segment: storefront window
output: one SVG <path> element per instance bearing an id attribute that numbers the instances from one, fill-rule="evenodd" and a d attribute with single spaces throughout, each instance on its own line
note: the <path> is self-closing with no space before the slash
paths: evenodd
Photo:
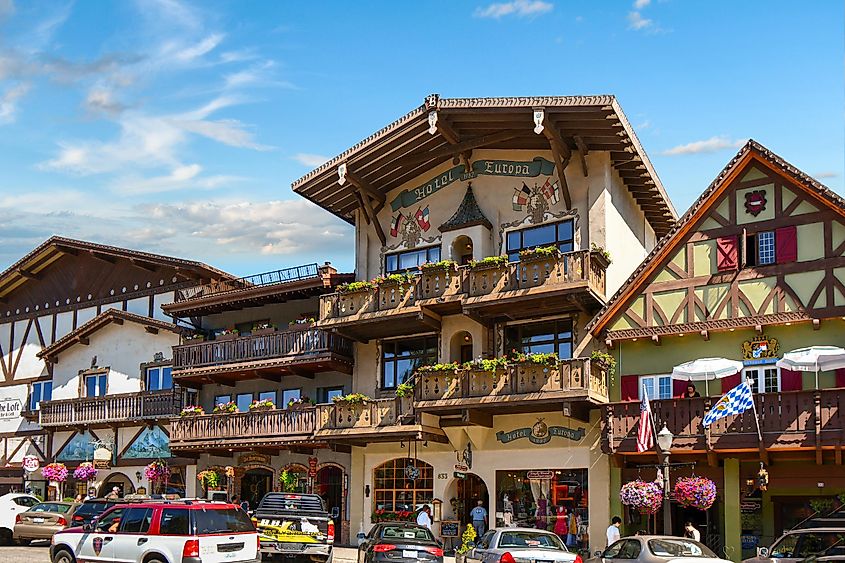
<path id="1" fill-rule="evenodd" d="M 287 481 L 280 475 L 280 484 L 281 488 L 284 492 L 301 493 L 303 494 L 308 492 L 309 484 L 309 475 L 308 468 L 303 465 L 295 464 L 291 464 L 282 468 L 282 472 L 286 472 L 286 477 Z"/>
<path id="2" fill-rule="evenodd" d="M 433 497 L 433 466 L 417 459 L 399 458 L 387 462 L 375 468 L 374 473 L 374 512 L 384 511 L 389 513 L 403 511 L 413 511 L 424 505 L 430 503 Z"/>
<path id="3" fill-rule="evenodd" d="M 559 358 L 568 359 L 572 357 L 572 319 L 561 319 L 559 320 L 539 323 L 535 322 L 509 326 L 506 330 L 506 352 L 515 350 L 525 353 L 557 353 Z"/>
<path id="4" fill-rule="evenodd" d="M 496 472 L 496 526 L 515 526 L 536 528 L 555 532 L 570 546 L 582 547 L 586 539 L 586 532 L 589 520 L 588 503 L 588 471 L 584 469 L 549 469 L 547 470 L 508 470 Z"/>

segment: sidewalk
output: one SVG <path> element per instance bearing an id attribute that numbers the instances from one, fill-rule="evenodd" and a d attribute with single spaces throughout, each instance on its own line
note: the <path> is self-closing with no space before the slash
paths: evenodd
<path id="1" fill-rule="evenodd" d="M 357 548 L 335 546 L 333 549 L 333 563 L 357 563 Z M 455 557 L 444 556 L 444 563 L 455 563 Z"/>

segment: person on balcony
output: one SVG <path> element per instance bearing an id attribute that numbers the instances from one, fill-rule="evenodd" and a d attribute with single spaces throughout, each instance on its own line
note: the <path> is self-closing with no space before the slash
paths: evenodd
<path id="1" fill-rule="evenodd" d="M 689 381 L 684 392 L 682 393 L 680 398 L 685 398 L 685 399 L 702 397 L 697 390 L 693 382 Z"/>

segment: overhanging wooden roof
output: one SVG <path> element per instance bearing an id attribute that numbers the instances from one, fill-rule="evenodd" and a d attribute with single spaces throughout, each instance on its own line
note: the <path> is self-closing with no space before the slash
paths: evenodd
<path id="1" fill-rule="evenodd" d="M 467 160 L 474 148 L 548 150 L 559 141 L 565 146 L 557 146 L 562 154 L 570 154 L 586 174 L 586 163 L 582 157 L 590 151 L 609 151 L 612 163 L 659 237 L 667 233 L 674 224 L 677 214 L 647 156 L 614 96 L 577 96 L 494 98 L 442 98 L 433 94 L 427 97 L 425 103 L 342 153 L 293 183 L 294 191 L 348 222 L 354 222 L 353 211 L 362 204 L 362 196 L 354 184 L 364 184 L 367 196 L 383 200 L 387 193 L 432 168 L 459 157 Z M 545 133 L 535 134 L 534 110 L 543 109 Z M 338 166 L 346 164 L 348 182 L 339 185 Z M 433 112 L 436 124 L 429 124 Z"/>
<path id="2" fill-rule="evenodd" d="M 37 356 L 50 362 L 57 363 L 59 354 L 76 344 L 88 344 L 89 336 L 112 323 L 121 325 L 126 321 L 141 325 L 149 332 L 155 334 L 160 330 L 164 330 L 179 334 L 183 333 L 183 329 L 174 324 L 124 311 L 115 309 L 108 309 L 64 336 L 51 345 L 40 351 Z"/>
<path id="3" fill-rule="evenodd" d="M 746 143 L 700 196 L 677 222 L 673 229 L 663 238 L 623 285 L 586 327 L 587 331 L 598 337 L 611 321 L 617 317 L 638 295 L 661 265 L 668 259 L 677 246 L 698 224 L 703 217 L 718 201 L 720 197 L 751 160 L 786 179 L 792 184 L 802 189 L 823 207 L 832 209 L 845 219 L 845 199 L 753 139 Z"/>

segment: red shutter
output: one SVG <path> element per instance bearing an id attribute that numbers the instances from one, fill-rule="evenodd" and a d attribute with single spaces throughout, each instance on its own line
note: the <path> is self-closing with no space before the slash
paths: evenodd
<path id="1" fill-rule="evenodd" d="M 795 226 L 788 226 L 782 228 L 776 229 L 775 235 L 776 253 L 776 262 L 779 263 L 797 262 L 797 232 Z M 820 245 L 823 241 L 818 241 Z"/>
<path id="2" fill-rule="evenodd" d="M 845 368 L 841 369 L 837 369 L 835 373 L 836 373 L 836 387 L 845 387 Z"/>
<path id="3" fill-rule="evenodd" d="M 639 376 L 635 375 L 621 376 L 621 401 L 639 401 Z"/>
<path id="4" fill-rule="evenodd" d="M 673 392 L 673 397 L 680 397 L 686 391 L 687 381 L 676 379 L 673 378 L 672 382 Z"/>
<path id="5" fill-rule="evenodd" d="M 741 375 L 738 371 L 736 374 L 722 378 L 721 381 L 722 395 L 728 392 L 735 387 L 740 384 L 741 380 Z"/>
<path id="6" fill-rule="evenodd" d="M 781 391 L 800 391 L 803 387 L 803 378 L 801 372 L 781 368 L 780 374 L 781 380 Z"/>
<path id="7" fill-rule="evenodd" d="M 733 236 L 717 238 L 717 267 L 718 271 L 736 270 L 738 267 L 738 237 L 735 235 Z"/>

